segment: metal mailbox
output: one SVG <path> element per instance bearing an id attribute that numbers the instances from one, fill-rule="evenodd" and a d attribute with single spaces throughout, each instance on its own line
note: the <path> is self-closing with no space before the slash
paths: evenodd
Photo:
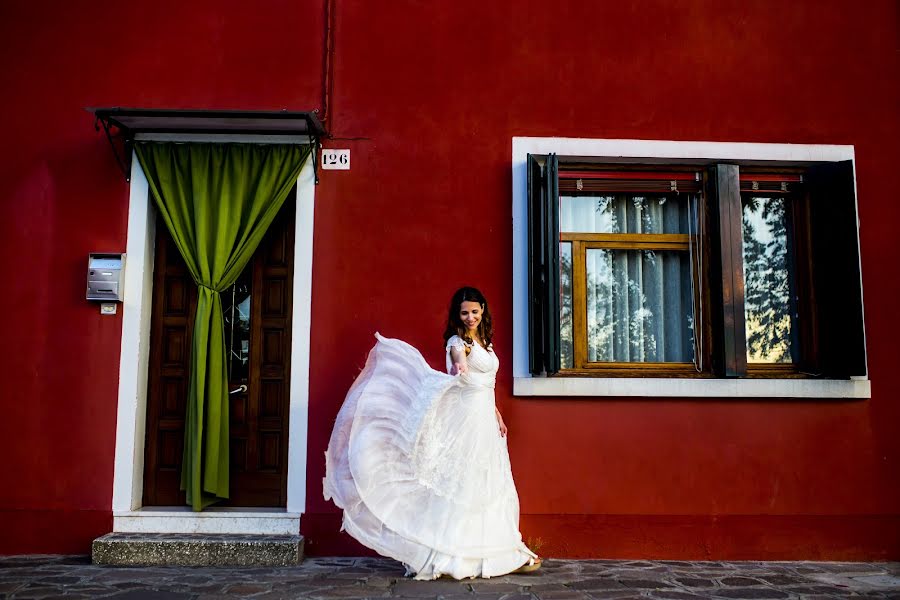
<path id="1" fill-rule="evenodd" d="M 124 287 L 124 271 L 125 253 L 90 253 L 89 257 L 86 298 L 87 300 L 108 302 L 122 302 Z"/>

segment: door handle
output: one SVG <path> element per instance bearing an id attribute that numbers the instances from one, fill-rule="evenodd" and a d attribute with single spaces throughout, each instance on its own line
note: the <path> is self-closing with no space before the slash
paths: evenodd
<path id="1" fill-rule="evenodd" d="M 247 392 L 248 388 L 246 384 L 242 384 L 237 388 L 228 393 L 231 395 L 238 393 L 243 393 Z"/>

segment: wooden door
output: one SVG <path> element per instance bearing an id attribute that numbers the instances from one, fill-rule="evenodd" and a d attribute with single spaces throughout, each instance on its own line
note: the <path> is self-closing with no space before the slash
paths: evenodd
<path id="1" fill-rule="evenodd" d="M 221 293 L 225 315 L 225 338 L 229 358 L 230 462 L 230 499 L 214 506 L 269 507 L 286 507 L 289 384 L 295 197 L 292 193 L 245 270 L 232 288 Z M 157 227 L 148 387 L 143 504 L 147 506 L 180 506 L 186 503 L 180 480 L 193 322 L 196 309 L 197 290 L 163 222 L 159 221 Z"/>

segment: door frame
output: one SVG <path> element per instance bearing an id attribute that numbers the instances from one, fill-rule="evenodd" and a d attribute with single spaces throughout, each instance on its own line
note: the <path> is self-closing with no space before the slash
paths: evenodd
<path id="1" fill-rule="evenodd" d="M 318 159 L 315 151 L 304 165 L 297 180 L 290 373 L 287 482 L 287 506 L 270 508 L 211 508 L 197 514 L 188 507 L 142 507 L 144 456 L 150 340 L 156 212 L 150 198 L 147 180 L 136 156 L 132 156 L 127 232 L 126 261 L 120 359 L 112 507 L 113 513 L 113 530 L 117 532 L 174 533 L 298 534 L 301 515 L 306 508 L 306 490 L 313 243 L 315 182 L 313 161 Z M 314 143 L 308 136 L 184 134 L 138 134 L 137 140 L 196 142 L 266 143 Z"/>

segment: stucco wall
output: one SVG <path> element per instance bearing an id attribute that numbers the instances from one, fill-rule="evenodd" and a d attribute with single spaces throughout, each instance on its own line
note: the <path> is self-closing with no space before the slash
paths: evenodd
<path id="1" fill-rule="evenodd" d="M 497 353 L 503 363 L 496 394 L 510 429 L 510 451 L 521 500 L 523 535 L 548 555 L 740 558 L 900 558 L 900 435 L 894 321 L 900 274 L 895 225 L 900 218 L 893 177 L 898 159 L 900 88 L 898 10 L 895 2 L 651 2 L 376 2 L 335 0 L 333 91 L 328 108 L 329 147 L 352 149 L 352 171 L 322 173 L 316 199 L 307 513 L 302 522 L 309 554 L 362 552 L 342 533 L 335 508 L 321 500 L 323 454 L 334 417 L 377 332 L 409 341 L 439 368 L 445 303 L 459 284 L 477 285 L 486 293 L 495 316 Z M 512 136 L 543 136 L 836 144 L 855 145 L 871 401 L 810 401 L 513 398 L 511 373 L 512 257 L 510 160 Z M 0 163 L 2 305 L 5 322 L 0 434 L 0 552 L 86 552 L 91 537 L 109 531 L 120 323 L 83 300 L 84 262 L 89 251 L 124 249 L 128 189 L 103 139 L 93 128 L 86 106 L 310 110 L 322 107 L 324 11 L 322 2 L 220 2 L 73 5 L 16 1 L 0 7 L 0 71 L 6 143 Z"/>

